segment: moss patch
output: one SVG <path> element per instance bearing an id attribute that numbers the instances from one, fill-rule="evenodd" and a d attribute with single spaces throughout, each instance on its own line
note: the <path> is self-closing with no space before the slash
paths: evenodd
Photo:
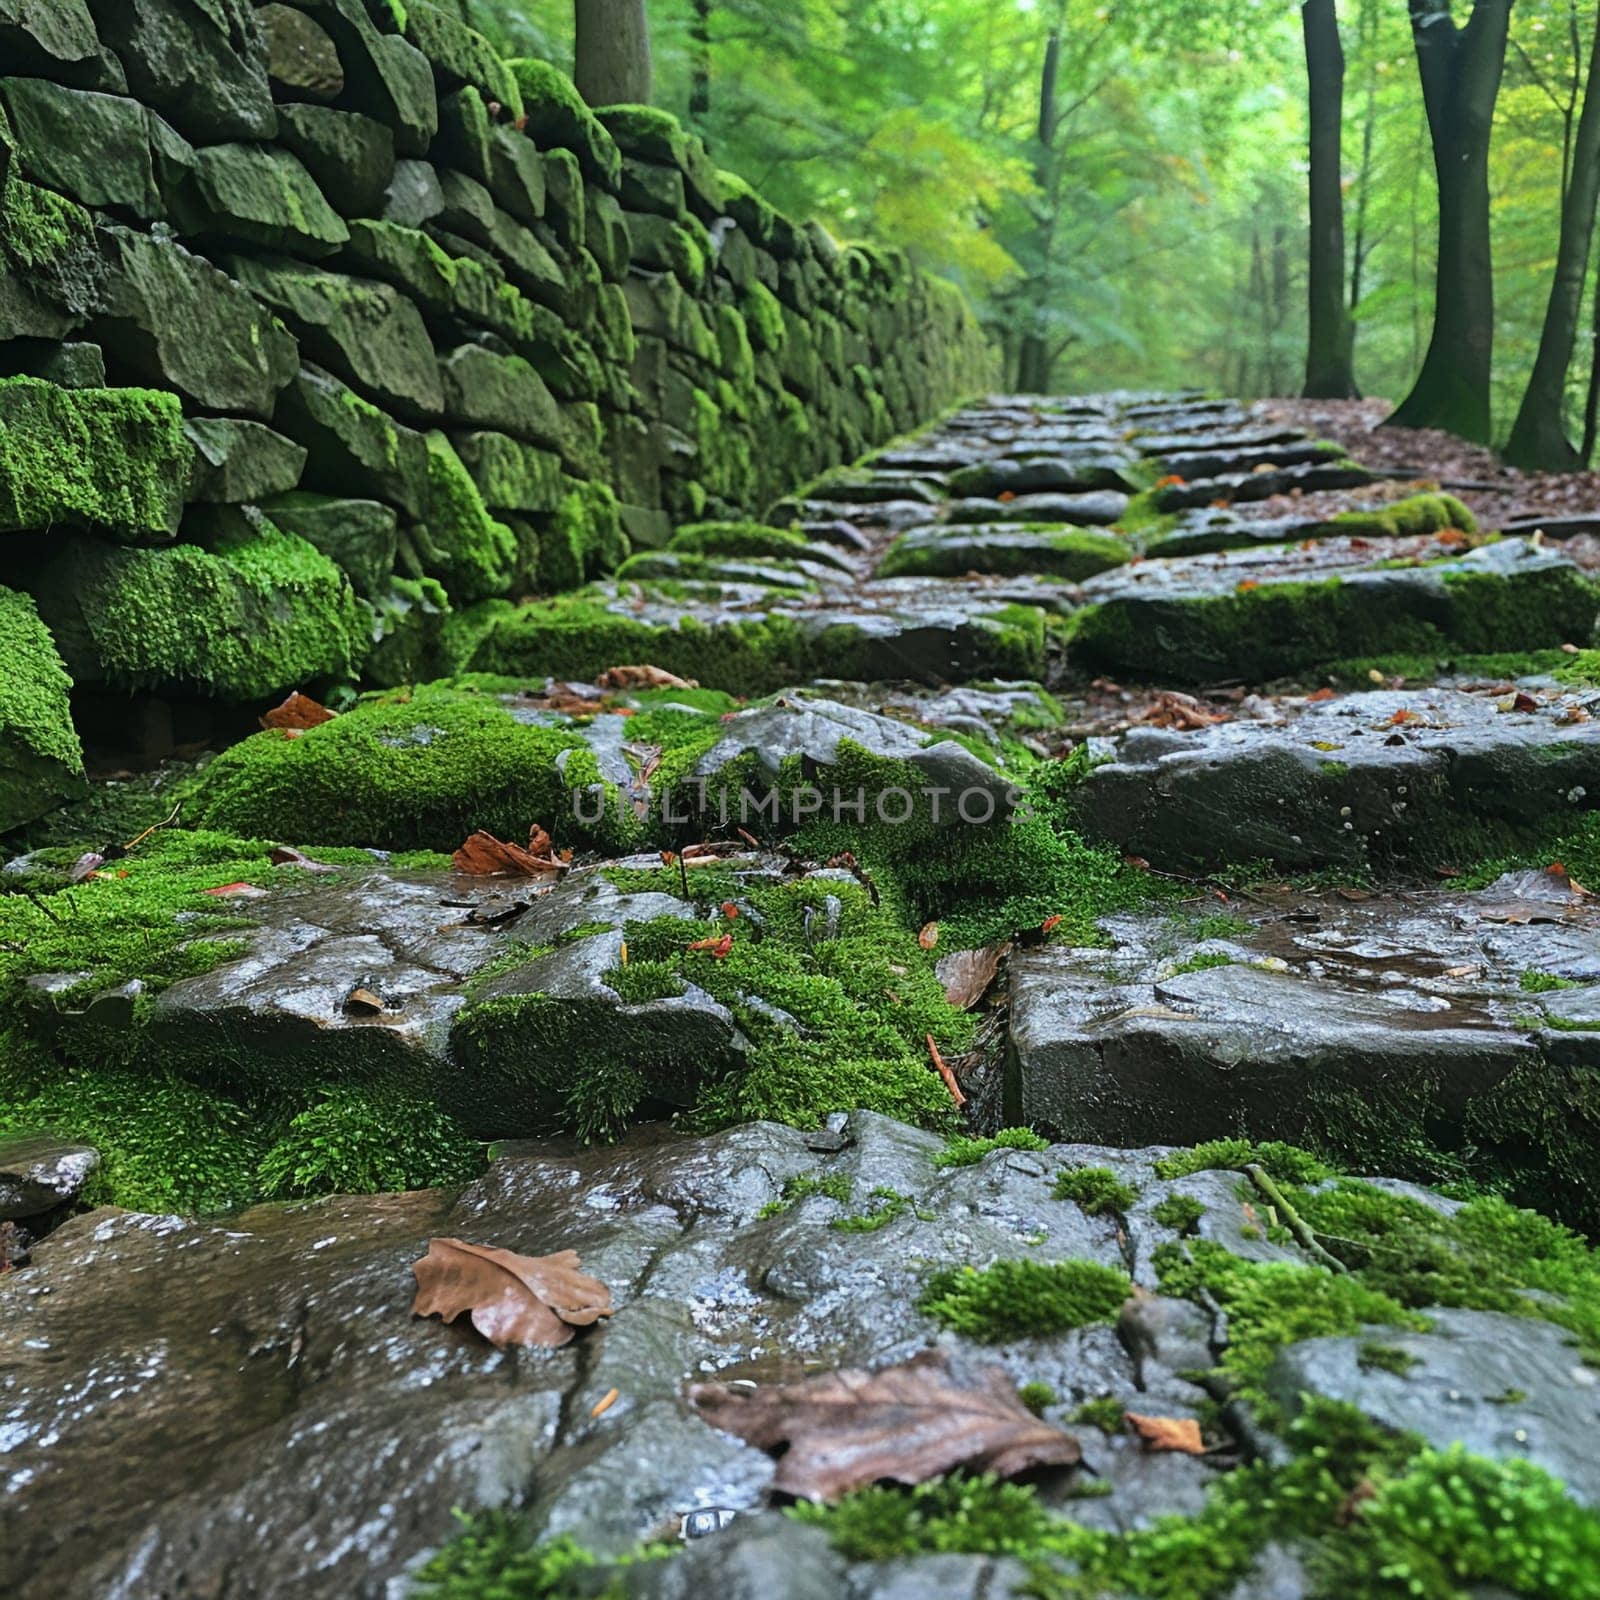
<path id="1" fill-rule="evenodd" d="M 29 597 L 0 587 L 0 745 L 0 834 L 32 819 L 46 809 L 83 791 L 82 751 L 71 717 L 68 696 L 71 683 Z"/>
<path id="2" fill-rule="evenodd" d="M 981 1342 L 998 1343 L 1033 1337 L 1047 1337 L 1113 1318 L 1131 1291 L 1125 1273 L 1095 1263 L 1077 1260 L 1053 1263 L 1004 1259 L 982 1269 L 968 1267 L 943 1269 L 932 1274 L 918 1303 L 919 1309 L 953 1331 Z"/>

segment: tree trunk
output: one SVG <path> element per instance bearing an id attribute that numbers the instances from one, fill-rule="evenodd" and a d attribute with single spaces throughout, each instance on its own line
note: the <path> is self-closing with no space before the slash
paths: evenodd
<path id="1" fill-rule="evenodd" d="M 710 31 L 711 0 L 693 0 L 690 30 L 691 82 L 688 109 L 691 120 L 705 119 L 710 110 L 711 62 Z"/>
<path id="2" fill-rule="evenodd" d="M 1039 254 L 1038 285 L 1028 299 L 1028 321 L 1018 343 L 1017 388 L 1022 393 L 1047 393 L 1050 379 L 1051 357 L 1042 322 L 1043 309 L 1038 294 L 1048 292 L 1048 274 L 1055 230 L 1056 181 L 1055 142 L 1059 124 L 1059 111 L 1057 91 L 1061 44 L 1059 32 L 1052 31 L 1048 39 L 1041 76 L 1039 115 L 1037 132 L 1039 149 L 1035 165 L 1035 179 L 1041 192 L 1039 219 L 1036 231 Z"/>
<path id="3" fill-rule="evenodd" d="M 1591 365 L 1585 405 L 1583 438 L 1580 453 L 1583 465 L 1587 467 L 1593 462 L 1600 428 L 1600 274 L 1597 274 L 1593 303 Z"/>
<path id="4" fill-rule="evenodd" d="M 1438 182 L 1439 217 L 1434 320 L 1429 346 L 1417 382 L 1385 425 L 1444 429 L 1472 442 L 1489 443 L 1491 428 L 1491 381 L 1494 303 L 1489 211 L 1488 159 L 1494 109 L 1504 68 L 1512 0 L 1476 0 L 1467 27 L 1458 28 L 1448 11 L 1449 0 L 1409 0 L 1413 36 Z"/>
<path id="5" fill-rule="evenodd" d="M 648 23 L 645 0 L 575 0 L 575 84 L 587 104 L 597 107 L 621 104 L 648 104 L 651 98 L 652 66 Z"/>
<path id="6" fill-rule="evenodd" d="M 1304 394 L 1308 398 L 1357 398 L 1353 367 L 1354 325 L 1345 302 L 1345 244 L 1342 186 L 1342 128 L 1345 63 L 1334 0 L 1302 0 L 1302 18 L 1309 93 L 1309 325 Z"/>
<path id="7" fill-rule="evenodd" d="M 1600 32 L 1597 27 L 1591 54 L 1584 102 L 1572 147 L 1569 184 L 1563 198 L 1557 261 L 1535 363 L 1503 455 L 1510 464 L 1531 470 L 1576 471 L 1583 460 L 1568 440 L 1564 420 L 1567 379 L 1576 339 L 1600 188 Z"/>

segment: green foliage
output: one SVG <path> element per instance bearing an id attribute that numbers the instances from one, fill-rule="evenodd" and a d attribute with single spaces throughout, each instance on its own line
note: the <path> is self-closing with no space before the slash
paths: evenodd
<path id="1" fill-rule="evenodd" d="M 758 1216 L 766 1217 L 783 1213 L 803 1199 L 819 1194 L 842 1204 L 848 1204 L 853 1194 L 853 1181 L 845 1174 L 809 1174 L 792 1175 L 783 1182 L 779 1197 L 765 1203 L 758 1212 Z"/>
<path id="2" fill-rule="evenodd" d="M 1248 1164 L 1259 1164 L 1272 1177 L 1292 1183 L 1316 1183 L 1333 1176 L 1334 1170 L 1313 1154 L 1294 1146 L 1275 1141 L 1257 1143 L 1241 1138 L 1225 1138 L 1205 1142 L 1157 1160 L 1155 1169 L 1160 1178 L 1173 1179 L 1212 1169 L 1242 1169 Z"/>
<path id="3" fill-rule="evenodd" d="M 1520 974 L 1519 987 L 1526 993 L 1547 993 L 1578 986 L 1575 980 L 1565 979 L 1550 973 L 1528 970 Z"/>
<path id="4" fill-rule="evenodd" d="M 252 736 L 220 754 L 202 775 L 191 816 L 201 825 L 294 839 L 302 843 L 451 851 L 477 829 L 520 843 L 537 822 L 558 839 L 625 849 L 636 835 L 636 824 L 619 816 L 614 787 L 602 782 L 595 758 L 575 733 L 521 722 L 493 696 L 427 684 L 369 698 L 351 710 L 293 738 L 272 729 Z M 592 827 L 578 823 L 570 792 L 601 783 L 608 802 Z"/>
<path id="5" fill-rule="evenodd" d="M 469 1180 L 481 1166 L 481 1147 L 466 1137 L 454 1120 L 431 1102 L 404 1092 L 330 1088 L 318 1103 L 292 1116 L 284 1132 L 263 1155 L 258 1169 L 260 1192 L 269 1199 L 332 1193 L 368 1193 L 442 1186 Z"/>
<path id="6" fill-rule="evenodd" d="M 1057 1402 L 1057 1394 L 1052 1386 L 1043 1382 L 1034 1381 L 1020 1385 L 1018 1391 L 1018 1397 L 1025 1406 L 1036 1415 L 1041 1415 Z"/>
<path id="7" fill-rule="evenodd" d="M 918 1308 L 954 1331 L 977 1341 L 994 1343 L 1059 1334 L 1114 1317 L 1131 1290 L 1126 1273 L 1081 1259 L 1048 1264 L 1029 1260 L 1002 1260 L 982 1269 L 968 1267 L 940 1269 L 930 1276 Z"/>
<path id="8" fill-rule="evenodd" d="M 482 1512 L 470 1517 L 460 1513 L 461 1530 L 421 1567 L 414 1578 L 414 1593 L 422 1600 L 491 1600 L 499 1595 L 513 1600 L 567 1600 L 573 1593 L 572 1580 L 598 1565 L 595 1555 L 566 1534 L 547 1541 L 535 1542 L 524 1520 L 506 1512 Z"/>
<path id="9" fill-rule="evenodd" d="M 1119 1179 L 1111 1169 L 1104 1167 L 1063 1169 L 1057 1175 L 1053 1190 L 1054 1198 L 1075 1201 L 1087 1215 L 1094 1216 L 1110 1213 L 1126 1213 L 1138 1201 L 1139 1191 L 1136 1186 Z"/>
<path id="10" fill-rule="evenodd" d="M 943 1150 L 934 1156 L 935 1167 L 962 1167 L 976 1164 L 996 1148 L 1034 1151 L 1048 1149 L 1048 1142 L 1029 1128 L 1014 1127 L 1002 1129 L 993 1136 L 983 1137 L 958 1136 L 951 1139 Z"/>
<path id="11" fill-rule="evenodd" d="M 1191 1232 L 1205 1213 L 1206 1208 L 1203 1203 L 1191 1196 L 1173 1193 L 1152 1208 L 1151 1215 L 1158 1224 L 1176 1231 L 1181 1235 Z"/>

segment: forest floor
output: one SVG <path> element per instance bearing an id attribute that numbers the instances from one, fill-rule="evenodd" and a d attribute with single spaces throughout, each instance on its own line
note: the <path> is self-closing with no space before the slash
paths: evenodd
<path id="1" fill-rule="evenodd" d="M 1600 542 L 1570 520 L 1600 513 L 1600 485 L 1501 474 L 1483 454 L 1370 428 L 1382 408 L 993 396 L 808 487 L 758 521 L 687 526 L 584 590 L 497 609 L 466 677 L 321 703 L 295 695 L 228 747 L 123 775 L 16 841 L 0 901 L 0 1462 L 14 1519 L 0 1547 L 0 1590 L 21 1600 L 201 1593 L 215 1599 L 886 1600 L 1027 1593 L 1160 1600 L 1600 1599 L 1600 1257 L 1600 676 Z M 1564 538 L 1501 530 L 1561 507 Z"/>

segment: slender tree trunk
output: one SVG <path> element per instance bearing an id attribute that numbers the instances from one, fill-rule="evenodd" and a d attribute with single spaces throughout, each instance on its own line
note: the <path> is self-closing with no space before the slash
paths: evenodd
<path id="1" fill-rule="evenodd" d="M 1044 331 L 1042 296 L 1049 293 L 1049 273 L 1056 223 L 1056 179 L 1055 141 L 1059 126 L 1058 81 L 1061 45 L 1059 32 L 1053 30 L 1048 38 L 1042 71 L 1037 135 L 1039 147 L 1035 165 L 1035 180 L 1041 192 L 1039 219 L 1036 234 L 1039 258 L 1038 281 L 1028 299 L 1028 323 L 1018 343 L 1017 386 L 1021 393 L 1045 393 L 1049 387 L 1051 359 Z"/>
<path id="2" fill-rule="evenodd" d="M 1583 461 L 1568 439 L 1564 418 L 1567 379 L 1576 339 L 1600 189 L 1600 41 L 1600 30 L 1597 26 L 1590 59 L 1587 88 L 1572 147 L 1569 185 L 1564 195 L 1556 267 L 1534 366 L 1503 455 L 1512 465 L 1534 470 L 1575 471 Z"/>
<path id="3" fill-rule="evenodd" d="M 1591 366 L 1585 404 L 1583 438 L 1580 452 L 1582 461 L 1586 467 L 1593 462 L 1600 428 L 1600 273 L 1597 273 L 1593 300 Z"/>
<path id="4" fill-rule="evenodd" d="M 1489 211 L 1488 161 L 1493 115 L 1504 67 L 1512 0 L 1476 0 L 1467 26 L 1458 27 L 1449 13 L 1450 0 L 1409 0 L 1413 37 L 1429 127 L 1438 186 L 1439 220 L 1434 319 L 1431 340 L 1417 382 L 1386 425 L 1442 428 L 1474 442 L 1489 443 L 1494 302 Z"/>
<path id="5" fill-rule="evenodd" d="M 575 0 L 575 84 L 588 105 L 649 104 L 652 86 L 652 62 L 645 0 Z"/>
<path id="6" fill-rule="evenodd" d="M 1342 129 L 1345 64 L 1334 0 L 1302 0 L 1302 18 L 1309 93 L 1309 329 L 1303 394 L 1308 398 L 1356 398 L 1353 364 L 1354 325 L 1345 302 L 1345 243 L 1342 186 Z"/>
<path id="7" fill-rule="evenodd" d="M 711 57 L 710 32 L 711 0 L 693 0 L 692 13 L 689 32 L 690 39 L 691 79 L 688 109 L 691 120 L 702 120 L 709 114 L 711 99 Z"/>
<path id="8" fill-rule="evenodd" d="M 1361 35 L 1364 55 L 1367 61 L 1362 138 L 1362 152 L 1357 187 L 1355 230 L 1350 266 L 1349 308 L 1354 332 L 1354 316 L 1361 302 L 1365 268 L 1369 253 L 1368 230 L 1376 123 L 1376 39 L 1378 24 L 1372 0 L 1364 0 L 1361 18 Z"/>

